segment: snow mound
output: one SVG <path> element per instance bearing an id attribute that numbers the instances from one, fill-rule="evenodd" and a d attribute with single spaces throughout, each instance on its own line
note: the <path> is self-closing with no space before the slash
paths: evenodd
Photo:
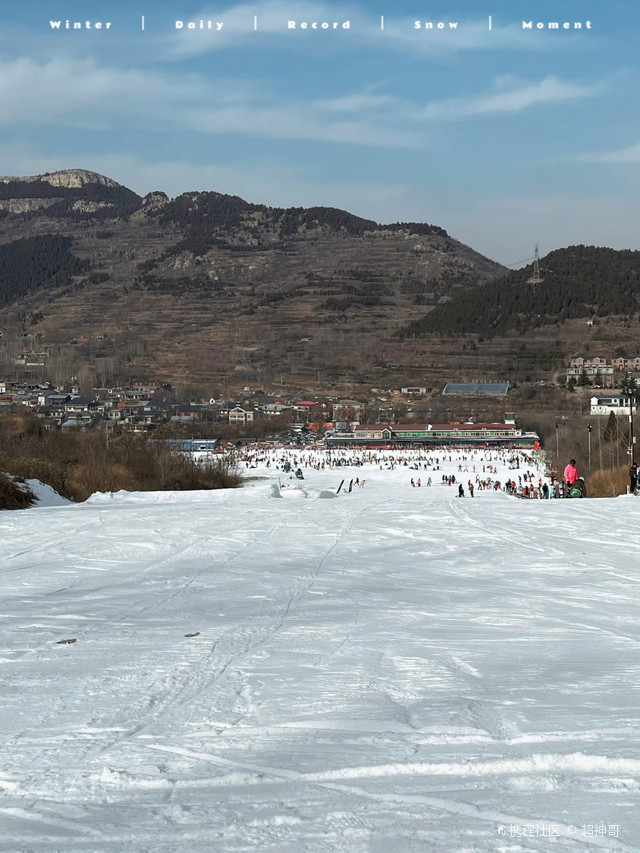
<path id="1" fill-rule="evenodd" d="M 193 503 L 206 503 L 217 500 L 221 500 L 223 495 L 230 491 L 226 489 L 214 489 L 212 490 L 173 491 L 134 491 L 120 490 L 116 492 L 97 492 L 91 495 L 84 503 L 93 505 L 106 503 L 157 504 L 169 504 L 178 502 L 182 505 Z"/>
<path id="2" fill-rule="evenodd" d="M 306 498 L 309 496 L 308 490 L 303 487 L 295 485 L 296 486 L 282 486 L 280 489 L 280 497 L 291 499 Z"/>
<path id="3" fill-rule="evenodd" d="M 37 479 L 27 479 L 25 482 L 36 498 L 36 502 L 33 506 L 42 507 L 50 507 L 67 505 L 73 502 L 68 499 L 63 497 L 51 486 L 42 482 Z"/>
<path id="4" fill-rule="evenodd" d="M 20 479 L 6 473 L 6 476 L 13 481 L 17 488 L 24 492 L 30 491 L 33 495 L 35 499 L 34 503 L 28 508 L 47 507 L 53 507 L 66 505 L 73 502 L 61 496 L 54 488 L 37 479 Z"/>
<path id="5" fill-rule="evenodd" d="M 272 484 L 270 488 L 271 497 L 276 498 L 288 498 L 293 499 L 302 497 L 316 499 L 327 499 L 336 498 L 337 496 L 333 491 L 326 489 L 319 490 L 311 489 L 297 485 L 286 485 L 280 486 L 277 484 Z"/>

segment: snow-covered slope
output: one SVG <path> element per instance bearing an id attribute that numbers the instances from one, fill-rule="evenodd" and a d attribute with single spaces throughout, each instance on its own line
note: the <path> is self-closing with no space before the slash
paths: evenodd
<path id="1" fill-rule="evenodd" d="M 460 500 L 441 480 L 445 470 L 466 481 L 476 476 L 447 461 L 439 470 L 375 464 L 320 470 L 306 467 L 304 481 L 291 480 L 271 464 L 246 472 L 261 477 L 240 491 L 101 495 L 86 503 L 0 514 L 1 578 L 0 851 L 191 851 L 198 853 L 341 851 L 468 853 L 539 851 L 640 850 L 640 632 L 637 601 L 640 587 L 640 503 L 635 500 L 524 501 L 488 490 Z M 356 476 L 366 485 L 327 501 L 320 498 Z M 498 463 L 497 479 L 523 474 Z"/>

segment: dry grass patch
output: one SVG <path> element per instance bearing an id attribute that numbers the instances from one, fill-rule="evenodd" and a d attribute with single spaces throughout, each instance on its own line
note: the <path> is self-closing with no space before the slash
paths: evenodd
<path id="1" fill-rule="evenodd" d="M 626 494 L 630 481 L 628 469 L 625 465 L 620 467 L 598 471 L 586 478 L 587 490 L 588 497 L 611 497 Z"/>

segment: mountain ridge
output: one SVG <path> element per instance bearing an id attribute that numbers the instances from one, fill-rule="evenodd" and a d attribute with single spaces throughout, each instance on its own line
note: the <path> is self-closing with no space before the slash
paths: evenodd
<path id="1" fill-rule="evenodd" d="M 505 272 L 505 268 L 451 237 L 443 227 L 427 223 L 379 224 L 335 207 L 272 207 L 214 191 L 190 191 L 173 198 L 158 190 L 141 197 L 117 181 L 89 170 L 74 169 L 0 181 L 0 251 L 5 253 L 4 307 L 0 311 L 0 326 L 4 328 L 3 368 L 5 372 L 24 335 L 36 337 L 39 350 L 53 353 L 58 363 L 94 371 L 107 362 L 109 375 L 135 365 L 136 371 L 176 381 L 272 381 L 275 376 L 300 377 L 301 383 L 324 374 L 330 382 L 400 360 L 395 331 L 423 315 L 425 308 Z M 23 255 L 23 240 L 36 255 L 31 288 L 26 292 L 24 275 L 12 285 L 12 259 Z"/>
<path id="2" fill-rule="evenodd" d="M 48 183 L 55 187 L 78 188 L 88 183 L 96 183 L 104 186 L 117 187 L 123 185 L 112 179 L 99 173 L 89 170 L 74 168 L 42 173 L 37 175 L 23 176 L 0 176 L 0 183 L 24 182 L 28 183 L 43 182 Z"/>

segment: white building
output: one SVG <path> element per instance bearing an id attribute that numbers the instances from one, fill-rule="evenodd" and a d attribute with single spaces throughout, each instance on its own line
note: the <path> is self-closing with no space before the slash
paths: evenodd
<path id="1" fill-rule="evenodd" d="M 600 395 L 591 397 L 590 404 L 590 412 L 592 416 L 601 415 L 609 416 L 612 411 L 616 415 L 629 415 L 629 398 L 622 395 Z M 632 405 L 632 412 L 636 412 L 636 406 Z"/>

